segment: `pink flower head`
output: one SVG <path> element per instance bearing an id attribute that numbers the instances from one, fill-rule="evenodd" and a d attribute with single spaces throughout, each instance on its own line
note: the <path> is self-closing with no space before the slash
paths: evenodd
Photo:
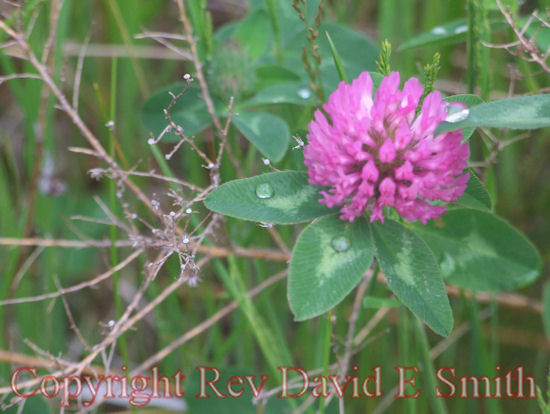
<path id="1" fill-rule="evenodd" d="M 418 114 L 417 110 L 423 90 L 416 78 L 409 79 L 400 91 L 400 76 L 396 71 L 384 78 L 373 99 L 373 82 L 368 72 L 364 72 L 350 84 L 341 83 L 323 107 L 325 114 L 318 109 L 315 113 L 315 119 L 309 123 L 308 143 L 304 149 L 305 164 L 308 169 L 310 184 L 329 187 L 329 191 L 322 191 L 323 198 L 319 201 L 329 207 L 341 206 L 341 219 L 352 221 L 366 211 L 370 213 L 370 221 L 384 221 L 383 206 L 393 207 L 405 220 L 420 220 L 425 224 L 430 219 L 436 219 L 446 211 L 446 207 L 432 202 L 437 200 L 448 202 L 456 201 L 464 192 L 470 174 L 463 174 L 469 155 L 468 143 L 462 143 L 461 131 L 448 132 L 433 136 L 438 124 L 447 118 L 448 107 L 437 90 L 427 95 Z"/>

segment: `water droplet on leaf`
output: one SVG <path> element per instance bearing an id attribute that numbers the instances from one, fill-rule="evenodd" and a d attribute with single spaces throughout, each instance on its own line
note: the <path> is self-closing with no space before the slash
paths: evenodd
<path id="1" fill-rule="evenodd" d="M 442 27 L 435 27 L 432 31 L 432 33 L 438 35 L 442 35 L 446 33 L 446 29 Z"/>
<path id="2" fill-rule="evenodd" d="M 449 105 L 447 109 L 448 109 L 448 114 L 445 120 L 446 122 L 453 123 L 463 121 L 469 116 L 470 112 L 468 108 L 461 108 L 463 107 Z"/>
<path id="3" fill-rule="evenodd" d="M 307 99 L 311 97 L 311 91 L 307 88 L 302 88 L 298 90 L 298 95 L 303 99 Z"/>
<path id="4" fill-rule="evenodd" d="M 331 245 L 333 249 L 337 252 L 342 252 L 346 251 L 350 248 L 351 244 L 351 242 L 349 238 L 344 236 L 338 236 L 340 237 L 336 237 L 331 240 Z"/>
<path id="5" fill-rule="evenodd" d="M 270 184 L 266 183 L 262 183 L 257 186 L 255 190 L 257 197 L 261 199 L 267 199 L 271 198 L 274 194 L 274 192 L 273 188 Z"/>
<path id="6" fill-rule="evenodd" d="M 464 25 L 460 26 L 459 25 L 456 29 L 455 27 L 454 33 L 457 34 L 464 33 L 468 31 L 468 27 Z"/>

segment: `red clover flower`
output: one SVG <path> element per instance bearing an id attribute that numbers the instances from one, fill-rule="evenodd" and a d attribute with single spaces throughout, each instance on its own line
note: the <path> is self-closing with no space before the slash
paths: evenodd
<path id="1" fill-rule="evenodd" d="M 341 206 L 341 219 L 351 221 L 366 212 L 370 215 L 370 221 L 384 221 L 383 206 L 393 207 L 402 218 L 412 221 L 419 220 L 424 224 L 446 212 L 446 207 L 436 202 L 455 202 L 464 192 L 470 174 L 464 173 L 469 155 L 468 143 L 463 143 L 461 130 L 434 135 L 437 126 L 448 117 L 453 107 L 443 101 L 440 92 L 434 91 L 425 97 L 421 109 L 417 112 L 423 90 L 417 78 L 410 78 L 400 91 L 400 73 L 394 72 L 384 78 L 373 100 L 373 82 L 368 72 L 364 72 L 349 85 L 342 82 L 323 106 L 324 113 L 318 109 L 309 125 L 308 142 L 304 149 L 305 164 L 308 169 L 310 184 L 329 187 L 328 191 L 321 191 L 323 198 L 319 201 L 329 207 Z M 452 103 L 462 109 L 464 104 Z"/>

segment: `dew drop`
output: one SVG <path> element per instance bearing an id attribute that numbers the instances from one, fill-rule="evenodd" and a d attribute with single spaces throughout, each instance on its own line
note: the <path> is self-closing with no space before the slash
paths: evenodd
<path id="1" fill-rule="evenodd" d="M 442 27 L 435 27 L 432 31 L 432 33 L 438 35 L 442 35 L 446 33 L 446 29 Z"/>
<path id="2" fill-rule="evenodd" d="M 331 240 L 331 245 L 333 249 L 337 252 L 343 252 L 347 251 L 350 247 L 351 246 L 351 242 L 349 238 L 344 236 L 338 236 L 340 237 L 336 237 Z"/>
<path id="3" fill-rule="evenodd" d="M 458 26 L 454 31 L 455 34 L 459 34 L 464 33 L 468 31 L 468 27 L 464 25 L 460 26 Z"/>
<path id="4" fill-rule="evenodd" d="M 448 105 L 448 114 L 445 120 L 447 122 L 452 123 L 456 123 L 462 121 L 463 121 L 469 116 L 470 112 L 468 108 L 462 108 L 458 106 L 454 106 L 450 105 L 449 107 Z"/>
<path id="5" fill-rule="evenodd" d="M 311 97 L 311 91 L 307 88 L 302 88 L 298 90 L 298 96 L 303 99 L 307 99 Z"/>
<path id="6" fill-rule="evenodd" d="M 274 191 L 271 185 L 267 183 L 262 183 L 257 186 L 255 190 L 257 197 L 261 199 L 267 199 L 271 198 L 274 194 Z"/>

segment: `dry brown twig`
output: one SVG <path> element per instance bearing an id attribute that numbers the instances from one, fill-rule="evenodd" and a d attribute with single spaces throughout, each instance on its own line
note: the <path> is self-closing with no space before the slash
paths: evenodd
<path id="1" fill-rule="evenodd" d="M 532 62 L 536 63 L 546 72 L 550 73 L 550 67 L 548 63 L 548 59 L 550 55 L 550 48 L 545 51 L 541 50 L 536 43 L 536 38 L 540 32 L 541 27 L 550 27 L 547 16 L 546 20 L 535 12 L 530 16 L 525 24 L 520 28 L 515 21 L 509 8 L 505 7 L 500 0 L 496 0 L 498 6 L 507 23 L 513 31 L 517 40 L 506 44 L 498 44 L 482 43 L 488 47 L 498 49 L 503 49 L 512 55 L 528 62 Z M 530 27 L 535 21 L 539 21 L 540 25 L 532 36 L 528 37 L 527 32 Z"/>
<path id="2" fill-rule="evenodd" d="M 63 367 L 55 374 L 79 373 L 87 369 L 97 356 L 101 355 L 105 365 L 110 365 L 116 341 L 119 336 L 134 326 L 172 293 L 184 284 L 195 283 L 198 268 L 209 260 L 207 256 L 195 263 L 194 256 L 196 252 L 204 254 L 196 245 L 194 254 L 188 254 L 190 247 L 181 242 L 182 229 L 178 225 L 178 219 L 186 217 L 186 224 L 191 213 L 187 213 L 193 203 L 205 196 L 207 192 L 219 183 L 219 176 L 212 175 L 214 184 L 207 189 L 202 189 L 182 180 L 162 178 L 162 180 L 176 183 L 200 194 L 187 203 L 180 197 L 180 211 L 164 214 L 157 199 L 149 197 L 130 180 L 129 176 L 138 176 L 160 179 L 160 174 L 132 172 L 124 171 L 113 158 L 108 155 L 99 140 L 78 114 L 78 93 L 86 48 L 82 48 L 79 56 L 74 84 L 74 92 L 71 104 L 50 74 L 52 69 L 47 66 L 58 20 L 60 7 L 54 7 L 51 16 L 50 36 L 47 40 L 40 59 L 37 58 L 28 43 L 26 34 L 10 27 L 0 19 L 0 29 L 11 38 L 37 72 L 36 74 L 16 74 L 0 78 L 0 82 L 14 79 L 33 78 L 42 80 L 58 102 L 58 108 L 66 113 L 88 142 L 92 150 L 87 149 L 80 151 L 101 159 L 108 167 L 97 174 L 108 175 L 119 184 L 119 195 L 123 208 L 127 213 L 128 207 L 121 197 L 124 187 L 133 192 L 157 218 L 163 227 L 157 230 L 153 237 L 140 236 L 134 232 L 136 228 L 132 223 L 128 226 L 111 212 L 98 200 L 104 212 L 109 219 L 105 224 L 117 226 L 127 233 L 131 240 L 116 242 L 120 246 L 126 246 L 133 249 L 131 254 L 111 269 L 90 280 L 65 289 L 58 287 L 57 291 L 29 298 L 18 298 L 1 301 L 3 305 L 46 300 L 61 297 L 73 329 L 86 349 L 91 350 L 83 360 L 77 363 L 70 363 L 55 357 L 57 366 Z M 107 279 L 127 266 L 145 250 L 151 248 L 158 249 L 160 259 L 150 264 L 148 275 L 142 283 L 120 318 L 109 325 L 111 329 L 106 337 L 97 345 L 90 347 L 78 330 L 64 296 L 82 289 L 94 286 Z M 166 260 L 173 254 L 177 254 L 180 258 L 182 265 L 181 275 L 142 309 L 137 308 L 140 300 L 148 286 L 162 268 Z M 64 245 L 68 247 L 110 247 L 112 242 L 68 241 L 50 240 L 38 242 L 42 246 Z M 194 142 L 182 136 L 182 141 L 191 146 L 194 151 L 210 163 L 211 161 Z M 28 239 L 11 240 L 4 239 L 2 244 L 23 245 L 32 245 Z M 220 132 L 224 146 L 230 119 Z M 55 358 L 34 346 L 34 351 L 50 359 Z M 218 164 L 214 170 L 216 175 L 221 161 L 221 153 L 217 158 Z M 205 236 L 201 233 L 196 238 L 202 242 Z M 10 389 L 2 388 L 0 393 L 9 393 Z M 168 122 L 171 123 L 168 109 L 167 114 Z M 206 227 L 206 223 L 200 223 Z"/>
<path id="3" fill-rule="evenodd" d="M 19 298 L 9 299 L 0 301 L 0 306 L 34 302 L 52 299 L 72 293 L 76 292 L 83 289 L 92 287 L 111 277 L 115 273 L 123 269 L 134 260 L 142 253 L 142 250 L 137 250 L 132 253 L 124 260 L 108 271 L 94 278 L 68 288 L 60 289 L 54 292 L 33 297 Z"/>
<path id="4" fill-rule="evenodd" d="M 72 329 L 87 353 L 81 361 L 71 362 L 50 354 L 29 342 L 29 346 L 46 360 L 51 361 L 50 367 L 55 370 L 52 375 L 77 375 L 83 372 L 103 372 L 90 364 L 99 356 L 103 362 L 105 372 L 109 372 L 118 338 L 125 332 L 133 328 L 148 314 L 181 286 L 196 284 L 199 268 L 212 258 L 234 254 L 246 257 L 276 260 L 287 260 L 289 252 L 275 230 L 270 231 L 282 251 L 211 246 L 203 245 L 206 237 L 210 236 L 222 216 L 207 214 L 194 229 L 189 226 L 193 204 L 200 201 L 214 188 L 220 184 L 219 170 L 224 152 L 239 171 L 239 166 L 227 143 L 227 137 L 232 119 L 233 98 L 229 101 L 227 118 L 223 125 L 217 115 L 204 76 L 183 4 L 178 5 L 190 52 L 176 51 L 181 57 L 193 60 L 203 96 L 214 126 L 214 132 L 220 141 L 219 146 L 212 156 L 206 154 L 195 141 L 184 135 L 183 126 L 175 125 L 169 112 L 187 90 L 172 95 L 172 101 L 165 112 L 168 125 L 162 134 L 154 140 L 156 144 L 167 132 L 175 132 L 181 139 L 169 154 L 165 154 L 168 161 L 183 144 L 189 146 L 193 152 L 203 159 L 209 172 L 211 183 L 207 188 L 201 188 L 178 178 L 165 177 L 152 171 L 144 172 L 122 169 L 114 158 L 109 155 L 96 136 L 78 113 L 79 92 L 85 56 L 90 55 L 89 34 L 79 51 L 73 86 L 73 92 L 70 102 L 52 76 L 52 69 L 48 64 L 59 15 L 60 7 L 52 8 L 50 35 L 39 60 L 28 44 L 28 34 L 7 25 L 5 21 L 0 20 L 0 29 L 12 39 L 11 43 L 22 51 L 22 56 L 33 66 L 37 73 L 16 74 L 0 78 L 0 82 L 28 78 L 39 79 L 46 85 L 45 89 L 56 98 L 60 110 L 66 114 L 88 142 L 90 148 L 69 148 L 74 152 L 94 157 L 108 166 L 94 169 L 90 173 L 97 178 L 108 177 L 117 183 L 117 196 L 122 205 L 127 222 L 119 218 L 97 199 L 108 220 L 73 217 L 116 227 L 128 235 L 128 240 L 118 240 L 114 245 L 132 249 L 131 254 L 107 271 L 89 280 L 67 288 L 62 288 L 56 279 L 57 291 L 31 297 L 21 297 L 0 301 L 0 306 L 48 300 L 61 299 Z M 125 268 L 145 251 L 151 249 L 157 250 L 157 259 L 146 266 L 147 275 L 118 319 L 105 325 L 106 335 L 99 344 L 91 346 L 78 328 L 65 296 L 83 289 L 96 286 Z M 176 208 L 166 214 L 156 196 L 149 197 L 132 181 L 130 177 L 142 177 L 175 184 L 190 191 L 191 195 L 186 197 L 178 191 L 169 194 Z M 18 239 L 2 238 L 0 244 L 16 246 L 37 246 L 36 254 L 46 247 L 89 248 L 109 248 L 114 244 L 109 240 L 66 240 L 26 238 Z M 171 283 L 140 309 L 140 301 L 150 283 L 155 279 L 166 262 L 174 253 L 180 258 L 181 276 Z M 149 223 L 135 214 L 123 196 L 125 188 L 129 190 L 146 206 L 159 223 Z M 235 302 L 218 312 L 216 317 L 184 335 L 184 339 L 197 335 L 236 307 Z M 183 38 L 160 33 L 145 34 L 174 51 L 167 39 L 178 40 Z M 250 292 L 252 296 L 260 292 L 271 284 L 283 278 L 285 274 L 279 274 Z M 133 220 L 141 221 L 153 234 L 140 234 Z M 36 385 L 42 378 L 37 378 L 19 385 L 23 387 Z M 11 393 L 10 388 L 0 388 L 0 394 Z M 195 264 L 195 254 L 205 255 Z M 23 266 L 20 271 L 22 276 L 28 266 Z M 192 79 L 187 75 L 188 86 Z"/>
<path id="5" fill-rule="evenodd" d="M 177 6 L 181 22 L 183 23 L 186 39 L 189 45 L 198 80 L 200 85 L 202 96 L 207 108 L 209 114 L 214 125 L 215 130 L 220 139 L 220 147 L 219 154 L 222 154 L 225 149 L 233 165 L 239 176 L 243 176 L 240 166 L 236 159 L 232 153 L 231 148 L 227 143 L 227 133 L 232 114 L 230 115 L 225 127 L 223 127 L 217 115 L 202 68 L 202 64 L 199 58 L 191 24 L 187 15 L 183 0 L 177 0 Z M 219 165 L 215 165 L 216 169 L 212 169 L 212 174 L 216 175 L 219 183 Z"/>
<path id="6" fill-rule="evenodd" d="M 145 31 L 140 35 L 133 36 L 136 39 L 151 39 L 155 41 L 185 60 L 192 60 L 191 54 L 184 50 L 176 46 L 171 42 L 167 39 L 176 40 L 186 40 L 184 36 L 166 33 Z"/>

